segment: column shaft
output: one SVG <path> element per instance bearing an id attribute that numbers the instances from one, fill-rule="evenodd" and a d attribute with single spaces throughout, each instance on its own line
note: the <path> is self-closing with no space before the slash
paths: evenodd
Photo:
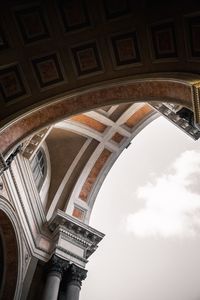
<path id="1" fill-rule="evenodd" d="M 82 282 L 86 277 L 87 271 L 73 264 L 72 264 L 68 270 L 67 271 L 66 287 L 65 296 L 65 300 L 79 300 L 79 296 L 81 288 Z"/>
<path id="2" fill-rule="evenodd" d="M 60 287 L 61 275 L 59 277 L 57 273 L 51 272 L 53 273 L 49 273 L 48 276 L 46 283 L 44 292 L 43 296 L 43 300 L 56 300 L 58 299 L 59 287 Z"/>
<path id="3" fill-rule="evenodd" d="M 75 286 L 72 282 L 72 284 L 68 284 L 66 294 L 66 298 L 64 299 L 69 300 L 79 300 L 80 288 L 80 286 L 79 288 L 76 284 Z"/>
<path id="4" fill-rule="evenodd" d="M 68 268 L 69 264 L 69 262 L 62 259 L 61 258 L 54 255 L 48 263 L 47 273 L 47 277 L 44 291 L 42 300 L 57 300 L 58 298 L 60 286 L 61 281 L 63 273 Z"/>

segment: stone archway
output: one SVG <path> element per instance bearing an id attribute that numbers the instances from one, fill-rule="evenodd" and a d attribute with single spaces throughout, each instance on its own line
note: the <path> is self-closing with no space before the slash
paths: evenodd
<path id="1" fill-rule="evenodd" d="M 1 265 L 0 272 L 0 298 L 3 290 L 4 271 L 5 269 L 4 262 L 4 258 L 5 254 L 3 242 L 3 238 L 1 230 L 1 227 L 0 230 L 0 267 Z"/>
<path id="2" fill-rule="evenodd" d="M 12 224 L 10 220 L 6 214 L 3 210 L 0 210 L 0 218 L 1 222 L 0 226 L 2 242 L 2 249 L 1 256 L 3 253 L 3 265 L 1 277 L 1 291 L 0 298 L 6 300 L 14 299 L 15 292 L 17 283 L 18 273 L 18 252 L 17 241 L 14 229 Z"/>
<path id="3" fill-rule="evenodd" d="M 159 76 L 151 75 L 144 77 L 119 80 L 115 82 L 105 83 L 102 85 L 87 87 L 81 90 L 72 92 L 56 98 L 50 99 L 48 103 L 40 106 L 34 109 L 30 109 L 26 113 L 22 112 L 17 116 L 11 116 L 9 122 L 4 121 L 4 125 L 1 129 L 0 134 L 0 151 L 5 153 L 11 149 L 15 145 L 19 143 L 28 136 L 44 127 L 57 122 L 63 119 L 81 112 L 112 104 L 131 102 L 144 102 L 151 101 L 177 103 L 187 107 L 194 111 L 196 122 L 199 122 L 199 110 L 198 87 L 199 78 L 198 75 L 186 74 L 180 74 L 182 73 L 169 76 L 169 74 L 163 74 Z"/>

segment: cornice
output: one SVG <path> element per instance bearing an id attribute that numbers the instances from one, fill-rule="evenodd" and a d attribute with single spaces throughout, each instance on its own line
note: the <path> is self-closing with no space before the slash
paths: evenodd
<path id="1" fill-rule="evenodd" d="M 69 240 L 74 241 L 85 248 L 86 247 L 90 247 L 94 244 L 92 242 L 84 238 L 77 236 L 77 234 L 71 231 L 67 230 L 64 226 L 61 225 L 57 227 L 53 233 L 53 235 L 54 239 L 57 235 L 61 234 L 63 235 L 63 239 L 65 239 Z"/>
<path id="2" fill-rule="evenodd" d="M 199 139 L 200 135 L 200 131 L 196 126 L 195 128 L 195 123 L 193 124 L 186 119 L 180 116 L 179 113 L 180 109 L 183 108 L 182 106 L 178 105 L 171 104 L 165 105 L 165 103 L 151 103 L 150 101 L 151 106 L 153 107 L 166 118 L 192 138 L 195 140 Z M 184 109 L 191 113 L 192 117 L 193 121 L 194 120 L 195 112 L 194 113 L 191 111 L 187 108 Z M 180 108 L 176 109 L 176 107 L 177 106 Z"/>
<path id="3" fill-rule="evenodd" d="M 53 232 L 54 239 L 56 238 L 54 237 L 65 239 L 63 240 L 69 241 L 80 248 L 81 247 L 84 251 L 84 259 L 89 257 L 97 248 L 98 243 L 101 241 L 104 236 L 104 234 L 81 222 L 63 212 L 59 210 L 57 210 L 57 211 L 50 220 L 48 224 L 49 225 L 49 229 Z"/>
<path id="4" fill-rule="evenodd" d="M 77 255 L 70 251 L 66 249 L 65 249 L 62 247 L 58 245 L 57 244 L 54 250 L 55 254 L 57 251 L 57 250 L 61 251 L 63 253 L 67 254 L 67 255 L 76 259 L 84 263 L 85 265 L 88 261 L 88 260 L 78 255 Z"/>
<path id="5" fill-rule="evenodd" d="M 68 215 L 62 211 L 58 209 L 59 210 L 55 211 L 52 217 L 48 222 L 48 226 L 51 231 L 54 231 L 57 226 L 60 225 L 64 226 L 64 228 L 66 228 L 70 231 L 74 232 L 80 236 L 81 236 L 90 240 L 93 242 L 97 242 L 98 243 L 102 240 L 105 235 L 99 231 L 80 221 Z"/>

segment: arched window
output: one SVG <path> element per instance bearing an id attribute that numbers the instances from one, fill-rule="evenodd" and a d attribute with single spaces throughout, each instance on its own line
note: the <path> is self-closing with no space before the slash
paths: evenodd
<path id="1" fill-rule="evenodd" d="M 32 170 L 35 183 L 39 191 L 40 191 L 41 188 L 44 182 L 46 175 L 47 168 L 46 157 L 43 149 L 41 147 L 36 153 L 32 160 L 30 164 Z"/>

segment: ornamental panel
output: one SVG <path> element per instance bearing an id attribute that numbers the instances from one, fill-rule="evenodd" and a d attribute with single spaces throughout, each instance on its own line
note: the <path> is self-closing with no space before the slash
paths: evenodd
<path id="1" fill-rule="evenodd" d="M 151 27 L 150 31 L 152 40 L 153 50 L 153 55 L 155 59 L 164 59 L 175 58 L 178 56 L 177 51 L 176 39 L 175 32 L 174 23 L 172 22 L 167 22 L 165 23 L 158 24 L 151 26 Z"/>
<path id="2" fill-rule="evenodd" d="M 111 38 L 112 51 L 114 55 L 114 62 L 117 67 L 130 65 L 138 63 L 141 63 L 141 57 L 139 52 L 139 48 L 137 35 L 135 31 L 131 32 L 113 36 Z"/>
<path id="3" fill-rule="evenodd" d="M 3 100 L 7 103 L 15 99 L 20 98 L 24 96 L 27 96 L 27 92 L 24 81 L 23 77 L 22 72 L 18 64 L 1 69 L 0 72 L 0 93 Z"/>
<path id="4" fill-rule="evenodd" d="M 81 0 L 73 0 L 67 1 L 59 0 L 58 3 L 59 12 L 61 17 L 64 28 L 66 32 L 83 29 L 90 26 L 91 25 L 90 20 L 85 1 Z"/>
<path id="5" fill-rule="evenodd" d="M 49 38 L 50 36 L 48 28 L 46 19 L 42 7 L 38 6 L 34 6 L 30 7 L 31 6 L 18 10 L 15 11 L 15 15 L 17 22 L 19 28 L 24 42 L 26 44 L 38 41 L 44 39 Z"/>
<path id="6" fill-rule="evenodd" d="M 85 215 L 86 213 L 83 209 L 76 207 L 75 206 L 73 211 L 72 216 L 82 221 L 84 221 Z"/>
<path id="7" fill-rule="evenodd" d="M 41 89 L 47 87 L 52 86 L 56 84 L 62 83 L 64 81 L 64 77 L 59 60 L 58 55 L 55 53 L 33 59 L 32 62 L 33 68 L 38 82 Z"/>
<path id="8" fill-rule="evenodd" d="M 185 18 L 186 34 L 186 40 L 188 41 L 187 45 L 189 45 L 188 51 L 189 53 L 189 57 L 194 58 L 200 58 L 200 15 L 195 15 Z"/>
<path id="9" fill-rule="evenodd" d="M 102 72 L 103 68 L 101 60 L 99 51 L 96 42 L 91 42 L 89 43 L 74 47 L 71 49 L 75 64 L 76 72 L 78 76 L 88 75 L 92 75 L 95 73 Z"/>

